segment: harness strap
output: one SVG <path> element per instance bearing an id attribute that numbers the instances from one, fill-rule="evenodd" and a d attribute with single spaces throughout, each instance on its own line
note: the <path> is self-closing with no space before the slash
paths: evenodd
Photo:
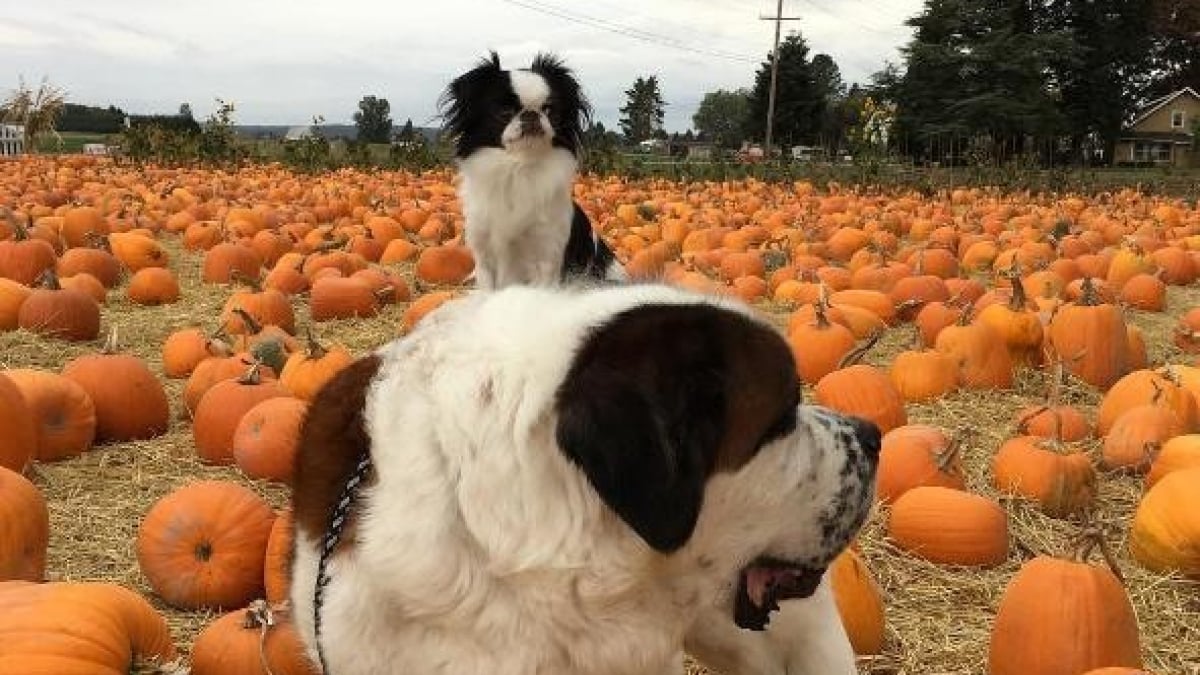
<path id="1" fill-rule="evenodd" d="M 314 592 L 313 618 L 315 645 L 323 674 L 332 675 L 326 664 L 324 652 L 321 645 L 322 609 L 325 590 L 331 580 L 327 572 L 327 567 L 332 554 L 339 544 L 351 509 L 355 503 L 358 489 L 372 467 L 371 457 L 368 449 L 364 448 L 360 454 L 354 471 L 343 487 L 336 505 L 332 512 L 322 543 Z"/>

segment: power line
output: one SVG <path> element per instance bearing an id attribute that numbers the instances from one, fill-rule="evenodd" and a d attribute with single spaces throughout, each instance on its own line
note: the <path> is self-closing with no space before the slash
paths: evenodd
<path id="1" fill-rule="evenodd" d="M 532 0 L 501 0 L 502 2 L 571 22 L 587 26 L 660 46 L 712 57 L 748 63 L 757 63 L 758 61 L 745 55 L 695 47 L 675 38 L 634 28 L 596 17 L 590 16 L 548 5 Z"/>

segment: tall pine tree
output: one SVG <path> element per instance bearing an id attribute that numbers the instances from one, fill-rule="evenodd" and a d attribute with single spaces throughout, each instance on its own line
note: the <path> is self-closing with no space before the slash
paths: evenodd
<path id="1" fill-rule="evenodd" d="M 802 144 L 811 145 L 817 142 L 827 104 L 826 93 L 818 84 L 816 75 L 808 58 L 809 48 L 800 33 L 791 33 L 780 43 L 778 53 L 779 58 L 776 102 L 774 114 L 773 141 L 779 147 Z M 771 78 L 771 64 L 769 60 L 762 64 L 756 74 L 754 87 L 750 94 L 746 133 L 749 138 L 764 140 Z"/>
<path id="2" fill-rule="evenodd" d="M 657 76 L 653 75 L 648 77 L 638 77 L 630 89 L 625 92 L 627 100 L 626 105 L 620 109 L 621 117 L 619 121 L 622 133 L 628 142 L 635 143 L 654 138 L 664 137 L 665 133 L 663 125 L 665 104 L 660 90 Z"/>

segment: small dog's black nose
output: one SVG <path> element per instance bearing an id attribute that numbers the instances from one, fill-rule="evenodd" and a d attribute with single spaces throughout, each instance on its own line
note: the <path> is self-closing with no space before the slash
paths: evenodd
<path id="1" fill-rule="evenodd" d="M 529 110 L 524 110 L 519 115 L 519 121 L 525 125 L 532 125 L 540 122 L 540 116 L 537 111 Z"/>
<path id="2" fill-rule="evenodd" d="M 860 446 L 867 455 L 872 458 L 876 458 L 879 453 L 881 445 L 881 432 L 877 425 L 864 419 L 856 417 L 849 417 L 847 418 L 853 429 L 856 438 Z"/>

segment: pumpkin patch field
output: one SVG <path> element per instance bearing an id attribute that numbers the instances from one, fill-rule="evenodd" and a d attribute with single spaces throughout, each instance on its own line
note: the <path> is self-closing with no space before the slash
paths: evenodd
<path id="1" fill-rule="evenodd" d="M 848 186 L 758 182 L 692 183 L 585 176 L 576 185 L 576 197 L 633 276 L 739 298 L 770 319 L 793 346 L 805 400 L 869 418 L 885 430 L 873 517 L 832 569 L 832 584 L 863 673 L 990 673 L 994 675 L 1081 675 L 1086 672 L 1200 674 L 1200 209 L 1194 203 L 1127 190 L 1093 195 L 1009 193 L 970 187 L 931 194 Z M 471 267 L 451 172 L 337 172 L 306 176 L 275 166 L 214 169 L 122 166 L 104 158 L 44 157 L 0 161 L 0 673 L 306 673 L 286 607 L 287 493 L 296 438 L 314 392 L 356 358 L 413 329 L 427 313 L 469 291 Z"/>

